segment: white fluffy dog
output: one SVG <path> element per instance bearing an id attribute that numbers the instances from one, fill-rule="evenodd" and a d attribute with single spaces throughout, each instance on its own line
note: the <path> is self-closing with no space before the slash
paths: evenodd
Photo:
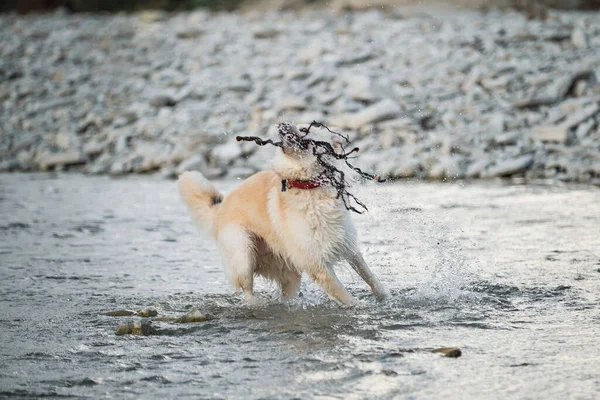
<path id="1" fill-rule="evenodd" d="M 184 172 L 179 179 L 180 192 L 194 220 L 203 230 L 216 239 L 224 260 L 225 266 L 234 286 L 242 290 L 246 298 L 251 299 L 253 295 L 253 279 L 256 274 L 278 283 L 284 297 L 296 296 L 303 272 L 307 273 L 335 302 L 347 306 L 352 304 L 352 297 L 339 281 L 333 269 L 333 265 L 345 259 L 370 287 L 378 300 L 387 297 L 387 291 L 366 264 L 357 246 L 356 232 L 348 211 L 332 186 L 314 179 L 325 172 L 309 146 L 298 146 L 298 138 L 304 138 L 295 126 L 288 124 L 279 124 L 278 129 L 282 147 L 272 162 L 272 171 L 260 172 L 248 178 L 225 198 L 198 172 Z"/>

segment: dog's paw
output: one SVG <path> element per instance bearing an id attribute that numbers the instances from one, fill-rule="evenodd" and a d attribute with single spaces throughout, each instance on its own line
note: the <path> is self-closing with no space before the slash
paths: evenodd
<path id="1" fill-rule="evenodd" d="M 244 305 L 251 308 L 255 308 L 264 306 L 267 302 L 267 300 L 259 296 L 244 294 L 243 298 L 242 296 L 242 301 Z"/>
<path id="2" fill-rule="evenodd" d="M 352 301 L 348 303 L 337 303 L 339 304 L 341 308 L 346 309 L 350 309 L 354 307 L 356 302 Z"/>
<path id="3" fill-rule="evenodd" d="M 385 301 L 391 297 L 390 293 L 386 288 L 382 287 L 380 287 L 373 291 L 375 297 L 378 302 L 382 302 Z"/>

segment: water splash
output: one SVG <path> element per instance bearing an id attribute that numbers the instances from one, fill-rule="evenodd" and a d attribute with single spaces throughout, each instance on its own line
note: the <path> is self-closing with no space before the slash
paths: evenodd
<path id="1" fill-rule="evenodd" d="M 474 271 L 478 269 L 479 261 L 469 257 L 456 239 L 462 232 L 453 227 L 453 221 L 444 220 L 433 217 L 427 212 L 432 206 L 428 204 L 416 204 L 402 196 L 390 198 L 385 186 L 368 185 L 361 187 L 361 194 L 370 204 L 370 215 L 374 222 L 372 228 L 380 233 L 385 232 L 389 237 L 379 238 L 380 241 L 385 241 L 392 250 L 385 252 L 379 256 L 377 262 L 384 265 L 398 265 L 398 273 L 403 273 L 403 266 L 397 261 L 407 259 L 411 262 L 410 268 L 419 272 L 418 278 L 414 283 L 414 289 L 405 295 L 413 301 L 421 301 L 451 303 L 465 301 L 478 301 L 480 295 L 470 289 L 477 277 Z"/>

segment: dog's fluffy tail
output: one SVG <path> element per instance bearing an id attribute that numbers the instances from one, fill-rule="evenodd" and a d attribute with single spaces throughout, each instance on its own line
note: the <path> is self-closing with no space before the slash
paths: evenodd
<path id="1" fill-rule="evenodd" d="M 179 188 L 181 195 L 187 206 L 195 223 L 203 230 L 212 235 L 214 231 L 216 216 L 219 206 L 223 199 L 223 195 L 217 191 L 214 187 L 201 173 L 194 171 L 188 171 L 181 174 L 179 178 Z"/>

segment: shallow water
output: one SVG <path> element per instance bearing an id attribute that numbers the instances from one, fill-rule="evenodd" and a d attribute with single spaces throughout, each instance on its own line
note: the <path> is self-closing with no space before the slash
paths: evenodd
<path id="1" fill-rule="evenodd" d="M 235 399 L 494 398 L 596 399 L 600 392 L 600 293 L 600 190 L 588 187 L 535 185 L 402 183 L 363 187 L 357 192 L 373 211 L 355 218 L 366 259 L 393 294 L 385 304 L 376 303 L 363 283 L 345 267 L 340 268 L 341 279 L 360 303 L 350 310 L 337 307 L 311 282 L 304 280 L 301 298 L 287 303 L 280 302 L 276 288 L 259 281 L 260 302 L 248 306 L 227 284 L 216 249 L 197 233 L 176 193 L 175 183 L 149 178 L 123 178 L 13 174 L 0 177 L 0 397 L 39 397 L 44 396 Z M 209 322 L 190 324 L 151 322 L 156 331 L 150 336 L 115 336 L 117 324 L 140 317 L 104 317 L 104 311 L 155 307 L 161 316 L 178 316 L 195 307 L 215 317 Z M 463 356 L 453 360 L 428 351 L 434 347 L 460 346 Z M 221 182 L 218 186 L 228 190 L 237 182 Z"/>

